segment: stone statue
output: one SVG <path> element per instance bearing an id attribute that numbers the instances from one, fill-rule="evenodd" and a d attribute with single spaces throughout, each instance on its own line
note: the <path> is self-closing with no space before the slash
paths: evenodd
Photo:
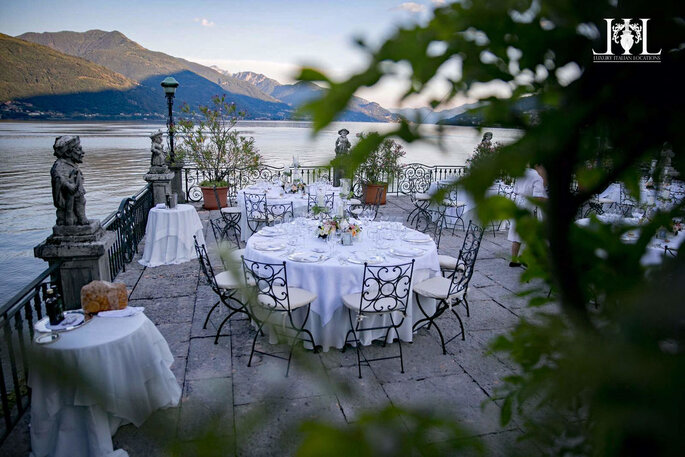
<path id="1" fill-rule="evenodd" d="M 339 137 L 337 138 L 335 147 L 336 159 L 348 154 L 351 145 L 347 137 L 349 131 L 344 128 L 338 131 Z M 334 174 L 334 186 L 340 186 L 340 179 L 344 177 L 345 175 L 344 169 L 340 168 L 336 168 Z"/>
<path id="2" fill-rule="evenodd" d="M 56 138 L 53 148 L 54 154 L 57 158 L 51 169 L 51 177 L 53 201 L 56 208 L 57 226 L 90 225 L 85 213 L 86 199 L 82 173 L 78 166 L 83 160 L 84 153 L 81 147 L 79 136 L 61 136 Z"/>
<path id="3" fill-rule="evenodd" d="M 151 141 L 151 167 L 160 167 L 164 168 L 164 172 L 166 172 L 166 153 L 162 144 L 163 140 L 163 134 L 162 130 L 158 130 L 150 135 Z"/>

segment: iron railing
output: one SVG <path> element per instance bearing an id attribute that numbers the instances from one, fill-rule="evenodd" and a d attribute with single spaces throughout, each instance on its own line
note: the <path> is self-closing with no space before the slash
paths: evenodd
<path id="1" fill-rule="evenodd" d="M 123 199 L 118 209 L 105 218 L 102 224 L 106 230 L 115 232 L 116 236 L 115 240 L 108 252 L 111 280 L 113 281 L 119 272 L 125 271 L 126 264 L 131 262 L 138 249 L 139 244 L 144 237 L 149 211 L 152 207 L 154 202 L 152 191 L 149 185 L 144 187 L 132 197 Z"/>
<path id="2" fill-rule="evenodd" d="M 436 165 L 432 166 L 419 163 L 402 164 L 402 170 L 390 178 L 386 175 L 381 177 L 383 181 L 389 182 L 388 193 L 397 194 L 407 194 L 411 192 L 412 186 L 419 191 L 426 191 L 432 182 L 462 176 L 465 170 L 465 166 L 447 165 Z M 274 178 L 279 178 L 285 171 L 290 172 L 292 168 L 268 166 L 262 166 L 255 170 L 229 169 L 226 178 L 229 185 L 229 196 L 234 197 L 239 190 L 260 180 L 270 181 Z M 208 178 L 207 173 L 194 166 L 190 165 L 183 168 L 183 176 L 187 201 L 198 202 L 202 200 L 202 193 L 200 187 L 200 183 Z M 306 184 L 310 184 L 321 178 L 331 181 L 334 175 L 333 168 L 325 167 L 304 166 L 299 168 L 302 181 Z M 353 191 L 358 196 L 363 195 L 364 174 L 356 173 L 353 182 Z"/>
<path id="3" fill-rule="evenodd" d="M 2 334 L 2 342 L 0 346 L 0 396 L 3 419 L 0 429 L 0 444 L 2 444 L 30 405 L 30 390 L 27 385 L 29 364 L 28 355 L 28 350 L 34 335 L 34 323 L 41 319 L 45 313 L 44 301 L 47 288 L 53 288 L 59 292 L 59 273 L 60 263 L 54 263 L 8 301 L 0 309 L 0 330 Z"/>

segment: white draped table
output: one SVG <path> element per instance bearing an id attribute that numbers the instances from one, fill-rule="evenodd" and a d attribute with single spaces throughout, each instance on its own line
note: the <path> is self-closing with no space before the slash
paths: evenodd
<path id="1" fill-rule="evenodd" d="M 287 193 L 279 186 L 266 183 L 259 183 L 245 188 L 238 191 L 237 196 L 237 203 L 241 213 L 240 225 L 242 241 L 245 241 L 253 234 L 248 227 L 244 193 L 265 194 L 268 205 L 286 205 L 292 202 L 294 215 L 296 217 L 307 215 L 308 205 L 308 195 L 299 193 Z M 334 214 L 337 210 L 342 201 L 339 197 L 341 187 L 319 186 L 314 184 L 309 187 L 310 192 L 315 195 L 319 192 L 326 194 L 334 193 Z"/>
<path id="2" fill-rule="evenodd" d="M 435 243 L 431 240 L 425 243 L 411 243 L 402 239 L 424 235 L 409 229 L 393 234 L 389 231 L 379 230 L 377 239 L 371 240 L 370 233 L 385 223 L 367 223 L 362 232 L 361 239 L 355 241 L 352 246 L 335 245 L 332 255 L 326 242 L 316 238 L 315 233 L 317 222 L 307 220 L 307 225 L 284 224 L 285 233 L 281 236 L 261 236 L 263 231 L 255 233 L 246 244 L 245 258 L 261 262 L 278 263 L 286 261 L 288 285 L 305 289 L 316 294 L 317 298 L 311 305 L 311 312 L 306 328 L 312 332 L 316 344 L 326 351 L 331 347 L 343 348 L 347 332 L 350 328 L 348 313 L 342 302 L 342 295 L 361 292 L 364 266 L 347 261 L 355 252 L 361 255 L 372 253 L 384 256 L 383 265 L 393 265 L 411 262 L 412 258 L 392 255 L 390 249 L 420 248 L 423 252 L 415 256 L 413 284 L 441 273 Z M 423 316 L 414 303 L 413 293 L 410 293 L 410 302 L 405 320 L 398 333 L 402 341 L 412 342 L 412 325 Z M 295 252 L 312 252 L 316 250 L 325 251 L 324 256 L 332 256 L 327 260 L 309 263 L 289 260 L 287 254 Z M 368 345 L 375 339 L 384 338 L 385 330 L 359 333 L 363 345 Z M 374 326 L 373 319 L 390 321 L 388 315 L 365 319 L 365 327 Z M 262 250 L 271 246 L 286 246 L 278 251 Z M 390 339 L 396 337 L 391 331 Z"/>
<path id="3" fill-rule="evenodd" d="M 144 253 L 139 263 L 145 266 L 152 267 L 163 265 L 184 263 L 197 257 L 194 246 L 193 236 L 197 237 L 199 243 L 204 245 L 203 227 L 196 210 L 192 205 L 180 204 L 173 209 L 161 207 L 155 207 L 150 210 L 146 229 Z"/>
<path id="4" fill-rule="evenodd" d="M 73 331 L 62 333 L 60 339 L 48 345 L 34 347 L 36 355 L 29 374 L 29 385 L 32 390 L 31 413 L 31 457 L 120 457 L 129 455 L 123 450 L 114 451 L 111 437 L 122 424 L 131 423 L 138 427 L 157 409 L 177 406 L 181 391 L 170 367 L 174 359 L 164 338 L 155 326 L 144 314 L 140 313 L 131 317 L 114 318 L 94 317 L 91 322 Z"/>

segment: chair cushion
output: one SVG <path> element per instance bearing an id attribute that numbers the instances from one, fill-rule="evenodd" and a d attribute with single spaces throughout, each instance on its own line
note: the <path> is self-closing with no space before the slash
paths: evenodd
<path id="1" fill-rule="evenodd" d="M 288 287 L 287 292 L 290 303 L 290 308 L 293 309 L 308 305 L 317 299 L 317 295 L 304 289 L 292 287 Z M 284 311 L 287 310 L 287 302 L 285 299 L 285 288 L 281 286 L 273 288 L 274 295 L 280 299 L 274 307 L 274 298 L 265 294 L 258 294 L 258 300 L 264 307 L 280 309 Z M 282 296 L 284 299 L 280 300 Z"/>
<path id="2" fill-rule="evenodd" d="M 235 276 L 232 271 L 225 271 L 216 275 L 215 279 L 219 288 L 224 289 L 230 290 L 240 288 L 244 282 L 242 275 Z"/>
<path id="3" fill-rule="evenodd" d="M 416 193 L 415 192 L 414 197 L 416 200 L 429 200 L 431 199 L 431 195 L 427 193 Z"/>
<path id="4" fill-rule="evenodd" d="M 457 258 L 447 255 L 438 255 L 441 270 L 454 270 L 457 264 Z"/>
<path id="5" fill-rule="evenodd" d="M 223 207 L 225 208 L 221 208 L 221 212 L 224 213 L 229 213 L 233 214 L 237 213 L 240 214 L 241 212 L 239 207 Z"/>
<path id="6" fill-rule="evenodd" d="M 466 206 L 466 203 L 462 201 L 455 201 L 446 199 L 441 203 L 445 206 L 456 207 L 462 207 Z"/>
<path id="7" fill-rule="evenodd" d="M 387 313 L 386 309 L 389 307 L 398 308 L 398 303 L 394 300 L 390 298 L 382 298 L 375 303 L 367 302 L 363 303 L 362 313 L 374 313 L 376 314 Z M 361 293 L 355 293 L 353 294 L 349 294 L 342 297 L 343 304 L 347 307 L 355 311 L 359 312 L 360 306 Z M 394 311 L 404 311 L 404 305 L 400 308 L 391 310 Z"/>
<path id="8" fill-rule="evenodd" d="M 431 298 L 442 299 L 447 299 L 451 282 L 451 279 L 440 276 L 435 276 L 435 277 L 425 280 L 414 286 L 414 292 L 419 295 Z M 455 298 L 458 300 L 462 300 L 467 290 L 467 288 L 454 295 L 450 298 Z"/>
<path id="9" fill-rule="evenodd" d="M 355 198 L 353 198 L 348 200 L 348 204 L 353 206 L 357 205 L 361 205 L 362 204 L 360 200 Z"/>

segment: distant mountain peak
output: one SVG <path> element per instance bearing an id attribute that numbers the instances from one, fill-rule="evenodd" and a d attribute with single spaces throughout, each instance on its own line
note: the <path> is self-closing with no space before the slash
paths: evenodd
<path id="1" fill-rule="evenodd" d="M 272 95 L 275 88 L 281 86 L 282 84 L 276 80 L 268 77 L 262 74 L 250 71 L 245 71 L 243 72 L 235 73 L 231 75 L 235 78 L 245 81 L 252 84 L 261 90 L 268 95 Z"/>

